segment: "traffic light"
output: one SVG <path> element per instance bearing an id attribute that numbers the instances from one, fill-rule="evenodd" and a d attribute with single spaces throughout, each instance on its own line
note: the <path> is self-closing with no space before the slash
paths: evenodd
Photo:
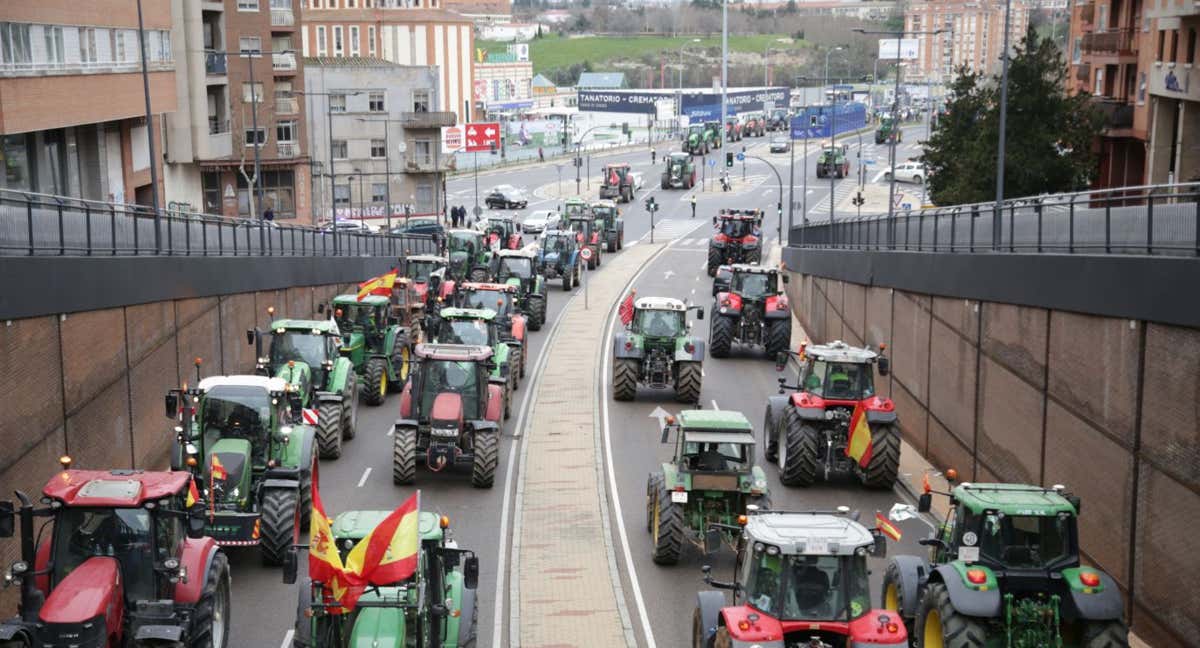
<path id="1" fill-rule="evenodd" d="M 725 165 L 727 167 L 733 167 L 734 163 L 734 156 L 733 152 L 726 152 L 726 156 Z"/>

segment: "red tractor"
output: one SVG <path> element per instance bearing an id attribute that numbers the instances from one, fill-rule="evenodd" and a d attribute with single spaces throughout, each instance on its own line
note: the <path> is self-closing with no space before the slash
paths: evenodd
<path id="1" fill-rule="evenodd" d="M 737 117 L 732 116 L 726 119 L 725 130 L 726 141 L 732 142 L 739 141 L 743 138 L 743 126 Z"/>
<path id="2" fill-rule="evenodd" d="M 602 168 L 602 182 L 599 192 L 599 199 L 614 199 L 618 202 L 632 202 L 635 192 L 634 180 L 629 163 L 614 163 L 606 165 Z"/>
<path id="3" fill-rule="evenodd" d="M 230 575 L 228 561 L 213 539 L 203 536 L 204 518 L 187 510 L 192 476 L 187 471 L 151 472 L 139 470 L 70 470 L 70 457 L 62 457 L 63 470 L 49 480 L 43 490 L 42 507 L 38 509 L 24 492 L 16 491 L 19 507 L 8 501 L 0 502 L 0 538 L 14 535 L 16 517 L 20 519 L 21 558 L 10 566 L 7 579 L 20 585 L 19 616 L 0 622 L 0 645 L 9 648 L 75 647 L 82 648 L 197 646 L 224 648 L 229 645 Z"/>
<path id="4" fill-rule="evenodd" d="M 509 284 L 468 282 L 460 285 L 455 305 L 461 308 L 488 309 L 497 312 L 494 321 L 498 324 L 501 340 L 511 347 L 510 360 L 515 370 L 519 370 L 519 377 L 524 378 L 526 374 L 526 356 L 525 347 L 527 340 L 528 317 L 520 311 L 518 287 Z M 518 353 L 518 357 L 514 362 L 512 352 Z"/>
<path id="5" fill-rule="evenodd" d="M 728 265 L 730 274 L 728 289 L 716 293 L 709 338 L 710 354 L 718 358 L 728 357 L 734 342 L 764 346 L 769 357 L 776 358 L 779 353 L 788 350 L 791 334 L 791 312 L 780 282 L 787 283 L 788 276 L 775 269 L 745 264 Z"/>
<path id="6" fill-rule="evenodd" d="M 737 263 L 758 263 L 761 259 L 762 250 L 761 231 L 763 212 L 758 209 L 722 209 L 712 220 L 715 232 L 709 241 L 707 268 L 709 276 L 716 276 L 717 268 L 722 265 Z"/>

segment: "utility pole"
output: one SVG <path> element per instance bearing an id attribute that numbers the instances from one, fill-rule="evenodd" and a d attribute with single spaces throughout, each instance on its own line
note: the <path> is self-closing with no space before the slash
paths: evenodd
<path id="1" fill-rule="evenodd" d="M 722 0 L 722 89 L 721 112 L 720 122 L 718 130 L 721 143 L 723 149 L 727 142 L 725 135 L 725 125 L 727 117 L 728 60 L 728 0 Z"/>
<path id="2" fill-rule="evenodd" d="M 993 220 L 993 249 L 999 249 L 1002 229 L 1000 220 L 1001 210 L 1001 204 L 1004 199 L 1005 158 L 1008 81 L 1009 65 L 1009 39 L 1011 8 L 1011 0 L 1005 0 L 1005 13 L 1002 58 L 1002 69 L 1000 95 L 999 130 L 996 182 L 995 214 Z"/>
<path id="3" fill-rule="evenodd" d="M 161 252 L 161 214 L 158 190 L 158 174 L 156 161 L 150 90 L 149 85 L 146 41 L 143 20 L 142 1 L 138 0 L 137 5 L 139 46 L 141 55 L 141 70 L 144 94 L 145 115 L 148 143 L 148 152 L 150 163 L 152 205 L 154 210 L 155 230 L 155 252 Z"/>

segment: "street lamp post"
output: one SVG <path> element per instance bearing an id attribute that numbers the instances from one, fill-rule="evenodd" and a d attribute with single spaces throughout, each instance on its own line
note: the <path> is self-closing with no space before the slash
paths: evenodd
<path id="1" fill-rule="evenodd" d="M 1011 8 L 1011 0 L 1006 0 L 1002 57 L 1002 70 L 1000 92 L 998 152 L 996 182 L 995 214 L 993 220 L 993 248 L 998 250 L 1000 243 L 1001 225 L 1000 221 L 1001 211 L 1001 203 L 1004 199 L 1004 193 L 1007 104 L 1009 64 L 1009 39 Z"/>
<path id="2" fill-rule="evenodd" d="M 155 246 L 156 252 L 161 252 L 161 218 L 160 203 L 158 193 L 158 175 L 155 152 L 154 132 L 152 118 L 151 99 L 149 85 L 147 56 L 148 52 L 143 23 L 142 1 L 138 0 L 137 5 L 139 45 L 141 56 L 141 72 L 143 84 L 146 122 L 150 165 L 152 204 L 154 212 L 155 226 Z M 260 237 L 266 234 L 260 231 Z"/>
<path id="3" fill-rule="evenodd" d="M 830 105 L 831 109 L 830 114 L 830 120 L 831 154 L 835 162 L 837 158 L 836 153 L 836 104 L 837 94 L 834 90 L 831 94 Z M 829 220 L 831 232 L 833 226 L 835 203 L 835 184 L 836 174 L 829 174 L 830 182 L 830 209 Z M 846 48 L 843 46 L 837 46 L 828 51 L 825 58 L 825 68 L 824 87 L 829 87 L 829 64 L 830 56 L 835 52 L 842 51 Z"/>
<path id="4" fill-rule="evenodd" d="M 689 44 L 700 43 L 701 39 L 697 38 L 693 38 L 688 41 L 680 45 L 680 51 L 679 55 L 680 59 L 678 80 L 676 122 L 677 127 L 680 123 L 679 118 L 682 114 L 682 80 L 684 64 L 683 59 L 684 50 Z"/>

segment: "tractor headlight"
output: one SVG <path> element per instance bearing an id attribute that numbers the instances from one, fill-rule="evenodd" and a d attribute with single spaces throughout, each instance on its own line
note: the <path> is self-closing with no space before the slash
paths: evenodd
<path id="1" fill-rule="evenodd" d="M 280 431 L 283 443 L 285 444 L 289 443 L 291 434 L 294 429 L 290 426 L 281 426 Z"/>
<path id="2" fill-rule="evenodd" d="M 164 560 L 163 565 L 165 569 L 173 571 L 178 569 L 180 565 L 178 558 L 171 557 Z"/>
<path id="3" fill-rule="evenodd" d="M 185 447 L 186 454 L 193 455 L 198 454 L 198 450 L 194 444 L 188 443 Z"/>
<path id="4" fill-rule="evenodd" d="M 10 568 L 10 573 L 12 577 L 19 577 L 28 571 L 29 567 L 28 563 L 24 561 L 15 561 Z"/>
<path id="5" fill-rule="evenodd" d="M 834 417 L 834 412 L 831 410 L 827 410 L 825 413 L 825 418 L 828 420 L 832 420 Z"/>

